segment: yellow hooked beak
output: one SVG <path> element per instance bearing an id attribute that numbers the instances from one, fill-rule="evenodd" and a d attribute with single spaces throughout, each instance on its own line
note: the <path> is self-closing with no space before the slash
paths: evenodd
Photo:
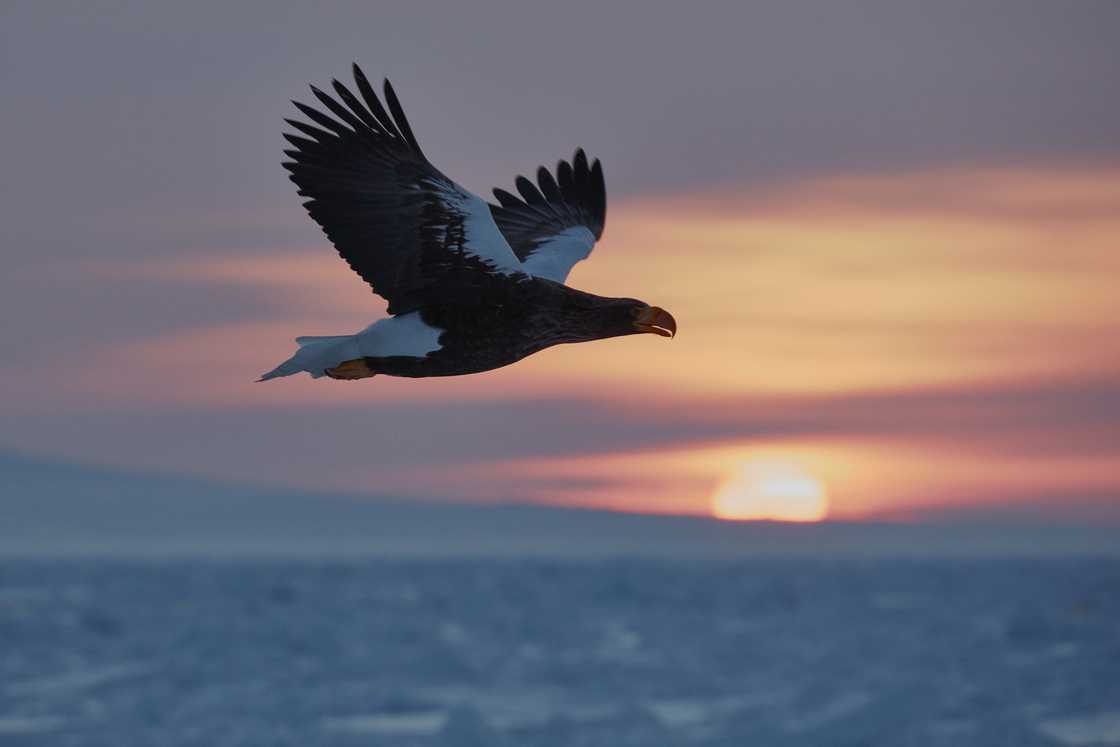
<path id="1" fill-rule="evenodd" d="M 671 338 L 675 336 L 677 329 L 675 319 L 666 311 L 658 307 L 647 307 L 639 312 L 634 323 L 635 329 L 644 333 L 651 333 Z"/>

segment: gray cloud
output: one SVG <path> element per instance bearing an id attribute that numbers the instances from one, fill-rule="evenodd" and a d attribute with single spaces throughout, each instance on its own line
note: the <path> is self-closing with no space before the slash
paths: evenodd
<path id="1" fill-rule="evenodd" d="M 8 237 L 26 254 L 147 256 L 211 250 L 234 243 L 253 247 L 319 241 L 279 167 L 281 118 L 293 114 L 287 99 L 308 96 L 306 84 L 346 74 L 351 59 L 395 78 L 426 148 L 443 168 L 476 189 L 508 184 L 516 173 L 585 145 L 605 158 L 613 196 L 780 178 L 839 169 L 988 158 L 1120 155 L 1120 105 L 1113 93 L 1118 64 L 1111 30 L 1120 25 L 1120 7 L 1113 3 L 774 3 L 682 5 L 572 2 L 552 6 L 334 3 L 325 8 L 248 3 L 170 6 L 133 3 L 63 8 L 54 4 L 6 3 L 0 39 L 6 64 L 2 87 L 9 116 L 3 148 L 8 192 L 1 208 Z M 263 210 L 296 217 L 280 231 L 258 225 L 214 227 L 210 217 Z"/>

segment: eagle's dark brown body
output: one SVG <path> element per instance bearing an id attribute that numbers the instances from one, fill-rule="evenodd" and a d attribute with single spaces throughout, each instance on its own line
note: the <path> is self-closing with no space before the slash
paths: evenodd
<path id="1" fill-rule="evenodd" d="M 514 363 L 534 353 L 557 344 L 579 342 L 638 333 L 634 325 L 636 311 L 648 307 L 637 300 L 600 297 L 541 278 L 528 278 L 518 283 L 500 282 L 477 297 L 477 303 L 431 306 L 419 310 L 424 322 L 444 331 L 440 337 L 440 349 L 420 358 L 410 356 L 368 357 L 362 359 L 369 373 L 408 377 L 454 376 L 488 371 Z"/>

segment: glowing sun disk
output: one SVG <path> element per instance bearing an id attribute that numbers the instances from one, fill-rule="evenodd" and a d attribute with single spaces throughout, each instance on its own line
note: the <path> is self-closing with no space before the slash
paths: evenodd
<path id="1" fill-rule="evenodd" d="M 768 461 L 751 461 L 744 464 L 718 488 L 712 499 L 712 513 L 716 518 L 732 520 L 766 520 L 812 522 L 824 519 L 828 511 L 828 502 L 825 489 L 821 481 L 792 464 Z"/>

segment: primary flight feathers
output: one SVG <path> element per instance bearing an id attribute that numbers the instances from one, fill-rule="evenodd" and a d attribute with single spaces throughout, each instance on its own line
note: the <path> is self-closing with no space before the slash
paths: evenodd
<path id="1" fill-rule="evenodd" d="M 474 207 L 475 197 L 436 169 L 423 154 L 390 81 L 384 82 L 385 109 L 361 69 L 355 64 L 354 75 L 361 101 L 337 79 L 331 84 L 342 103 L 314 86 L 311 91 L 335 118 L 297 101 L 295 105 L 315 126 L 290 119 L 284 120 L 303 135 L 284 134 L 294 149 L 284 151 L 291 159 L 283 164 L 302 195 L 311 198 L 304 205 L 352 268 L 389 302 L 391 314 L 418 307 L 420 287 L 445 270 L 449 258 L 438 256 L 460 246 L 452 229 L 463 216 L 448 215 L 463 207 Z M 500 205 L 488 206 L 514 257 L 496 248 L 476 256 L 498 270 L 514 271 L 534 253 L 548 250 L 550 242 L 567 229 L 585 227 L 597 241 L 605 224 L 606 198 L 602 169 L 598 159 L 590 167 L 583 151 L 578 149 L 572 162 L 560 161 L 555 178 L 542 166 L 538 174 L 540 190 L 522 175 L 515 182 L 523 200 L 500 188 L 493 191 Z M 563 282 L 567 275 L 551 278 Z"/>

